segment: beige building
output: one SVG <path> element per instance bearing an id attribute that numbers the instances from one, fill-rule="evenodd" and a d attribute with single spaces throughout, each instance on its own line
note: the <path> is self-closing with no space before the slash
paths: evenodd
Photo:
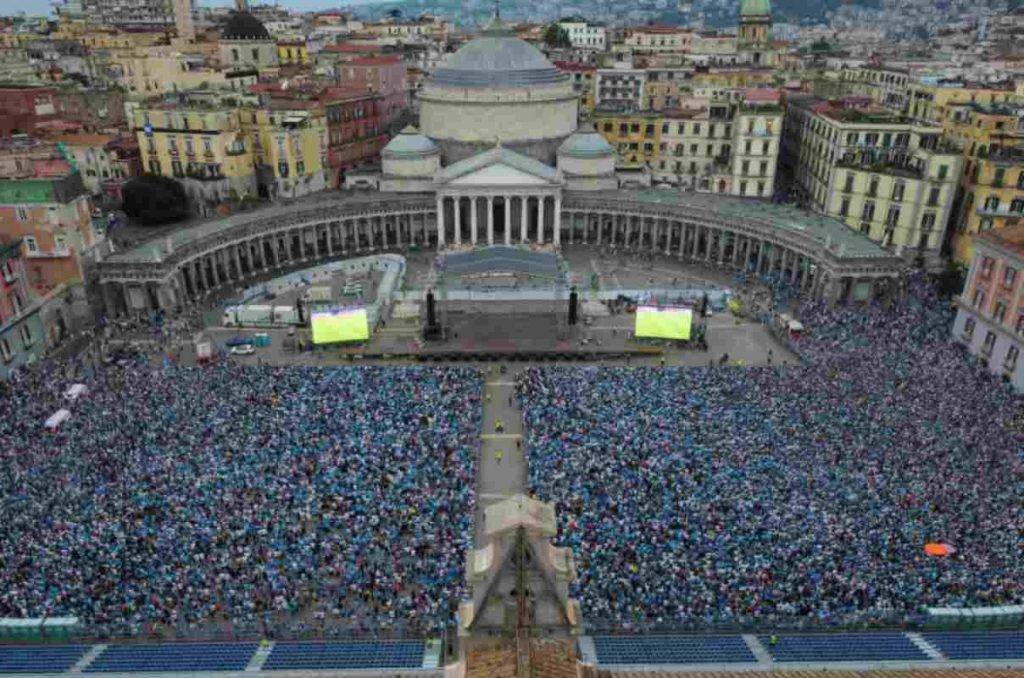
<path id="1" fill-rule="evenodd" d="M 919 124 L 881 108 L 847 100 L 826 101 L 808 96 L 794 96 L 789 99 L 784 137 L 785 158 L 800 195 L 808 207 L 841 220 L 849 226 L 907 258 L 920 258 L 930 265 L 938 264 L 962 166 L 960 154 L 942 139 L 942 128 Z"/>
<path id="2" fill-rule="evenodd" d="M 705 192 L 747 197 L 769 198 L 774 194 L 782 125 L 782 110 L 776 103 L 748 101 L 737 103 L 705 99 L 692 99 L 686 102 L 687 107 L 664 112 L 661 122 L 660 157 L 652 167 L 653 179 Z"/>

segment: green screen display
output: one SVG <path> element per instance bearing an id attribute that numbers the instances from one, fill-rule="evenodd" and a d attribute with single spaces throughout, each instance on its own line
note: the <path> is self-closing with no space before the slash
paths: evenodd
<path id="1" fill-rule="evenodd" d="M 311 322 L 313 343 L 318 345 L 332 343 L 363 341 L 369 338 L 369 330 L 366 310 L 361 308 L 341 311 L 325 312 L 319 312 L 311 314 Z"/>
<path id="2" fill-rule="evenodd" d="M 636 315 L 635 336 L 639 338 L 657 338 L 681 340 L 689 340 L 691 332 L 692 318 L 692 309 L 662 309 L 641 306 L 637 308 Z"/>

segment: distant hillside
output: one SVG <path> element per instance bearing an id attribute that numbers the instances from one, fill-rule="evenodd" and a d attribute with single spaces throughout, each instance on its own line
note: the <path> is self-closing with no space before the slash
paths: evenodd
<path id="1" fill-rule="evenodd" d="M 827 11 L 833 11 L 844 4 L 843 0 L 773 0 L 772 5 L 774 15 L 779 18 L 783 18 L 794 23 L 804 19 L 823 19 Z M 873 8 L 879 8 L 882 0 L 855 0 L 850 4 Z"/>

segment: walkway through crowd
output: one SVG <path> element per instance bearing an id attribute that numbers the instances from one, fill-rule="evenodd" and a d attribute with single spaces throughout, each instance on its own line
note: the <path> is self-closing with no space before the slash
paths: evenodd
<path id="1" fill-rule="evenodd" d="M 501 367 L 492 365 L 484 370 L 485 387 L 483 399 L 482 418 L 483 423 L 478 470 L 475 524 L 475 538 L 477 547 L 483 545 L 483 511 L 486 506 L 515 494 L 525 492 L 527 470 L 522 448 L 522 411 L 514 395 L 515 373 L 509 368 L 504 374 Z"/>

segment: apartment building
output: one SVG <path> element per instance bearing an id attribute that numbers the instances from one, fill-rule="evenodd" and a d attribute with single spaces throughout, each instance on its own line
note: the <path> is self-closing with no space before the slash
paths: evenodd
<path id="1" fill-rule="evenodd" d="M 905 111 L 906 115 L 916 121 L 940 125 L 948 116 L 952 107 L 958 104 L 972 103 L 985 105 L 1000 104 L 1010 104 L 1019 100 L 1014 83 L 1010 81 L 1001 84 L 977 83 L 959 79 L 952 80 L 924 78 L 916 82 L 909 83 L 907 87 L 907 103 Z"/>
<path id="2" fill-rule="evenodd" d="M 4 140 L 0 146 L 0 234 L 7 238 L 20 240 L 26 266 L 28 285 L 37 293 L 43 295 L 62 285 L 82 281 L 81 257 L 103 238 L 93 226 L 91 200 L 80 175 L 53 144 L 22 138 Z"/>
<path id="3" fill-rule="evenodd" d="M 300 197 L 326 188 L 325 162 L 327 155 L 327 138 L 324 112 L 318 101 L 273 101 L 270 107 L 246 111 L 242 113 L 243 127 L 252 143 L 257 177 L 257 188 L 261 196 L 271 199 Z"/>
<path id="4" fill-rule="evenodd" d="M 253 146 L 243 128 L 243 114 L 249 123 L 254 112 L 243 111 L 235 100 L 222 101 L 213 93 L 194 92 L 173 102 L 150 102 L 134 112 L 134 129 L 138 138 L 143 165 L 148 172 L 178 179 L 201 212 L 207 212 L 218 203 L 258 196 L 254 163 Z"/>
<path id="5" fill-rule="evenodd" d="M 579 96 L 580 118 L 590 118 L 594 109 L 595 91 L 595 77 L 597 70 L 595 66 L 573 61 L 556 61 L 552 64 L 560 71 L 567 74 L 571 79 L 574 91 Z"/>
<path id="6" fill-rule="evenodd" d="M 2 239 L 0 243 L 0 379 L 7 379 L 12 371 L 34 361 L 44 348 L 43 338 L 44 330 L 38 306 L 32 303 L 34 294 L 27 282 L 27 277 L 22 249 L 24 243 L 19 239 Z"/>
<path id="7" fill-rule="evenodd" d="M 746 197 L 770 198 L 774 194 L 783 111 L 776 102 L 751 100 L 738 103 L 706 99 L 691 99 L 685 108 L 665 111 L 662 123 L 662 151 L 660 160 L 652 167 L 653 179 L 700 191 Z"/>
<path id="8" fill-rule="evenodd" d="M 642 26 L 631 29 L 622 44 L 624 51 L 634 54 L 681 53 L 689 53 L 692 49 L 695 35 L 691 30 L 679 27 L 665 26 Z"/>
<path id="9" fill-rule="evenodd" d="M 595 77 L 595 88 L 594 103 L 597 108 L 604 106 L 645 108 L 644 100 L 646 91 L 647 73 L 645 69 L 637 68 L 632 68 L 631 64 L 624 62 L 617 62 L 613 68 L 601 68 L 597 70 Z"/>
<path id="10" fill-rule="evenodd" d="M 903 112 L 907 104 L 908 85 L 910 80 L 909 72 L 901 69 L 889 68 L 879 65 L 858 68 L 842 69 L 839 74 L 840 82 L 844 84 L 844 89 L 848 94 L 868 97 L 877 104 L 898 113 Z"/>
<path id="11" fill-rule="evenodd" d="M 972 236 L 980 232 L 1003 229 L 1024 220 L 1024 104 L 1012 105 L 1004 104 L 990 105 L 970 104 L 950 104 L 943 126 L 945 137 L 958 146 L 963 156 L 964 162 L 957 212 L 954 216 L 952 231 L 952 250 L 954 259 L 967 265 L 972 259 Z"/>
<path id="12" fill-rule="evenodd" d="M 941 127 L 920 124 L 878 106 L 864 96 L 827 101 L 804 94 L 789 97 L 783 139 L 783 158 L 793 178 L 798 196 L 811 209 L 837 218 L 877 242 L 909 258 L 938 266 L 946 226 L 949 220 L 963 163 L 958 151 L 942 139 Z"/>
<path id="13" fill-rule="evenodd" d="M 590 24 L 584 21 L 559 21 L 558 25 L 568 34 L 571 45 L 575 48 L 585 50 L 605 52 L 607 44 L 607 38 L 605 26 L 598 24 Z"/>
<path id="14" fill-rule="evenodd" d="M 985 232 L 973 236 L 973 255 L 964 291 L 957 300 L 958 309 L 953 328 L 953 338 L 965 345 L 970 353 L 980 359 L 993 374 L 999 375 L 1010 382 L 1019 391 L 1024 392 L 1024 360 L 1020 360 L 1024 346 L 1024 224 L 1002 230 Z"/>

